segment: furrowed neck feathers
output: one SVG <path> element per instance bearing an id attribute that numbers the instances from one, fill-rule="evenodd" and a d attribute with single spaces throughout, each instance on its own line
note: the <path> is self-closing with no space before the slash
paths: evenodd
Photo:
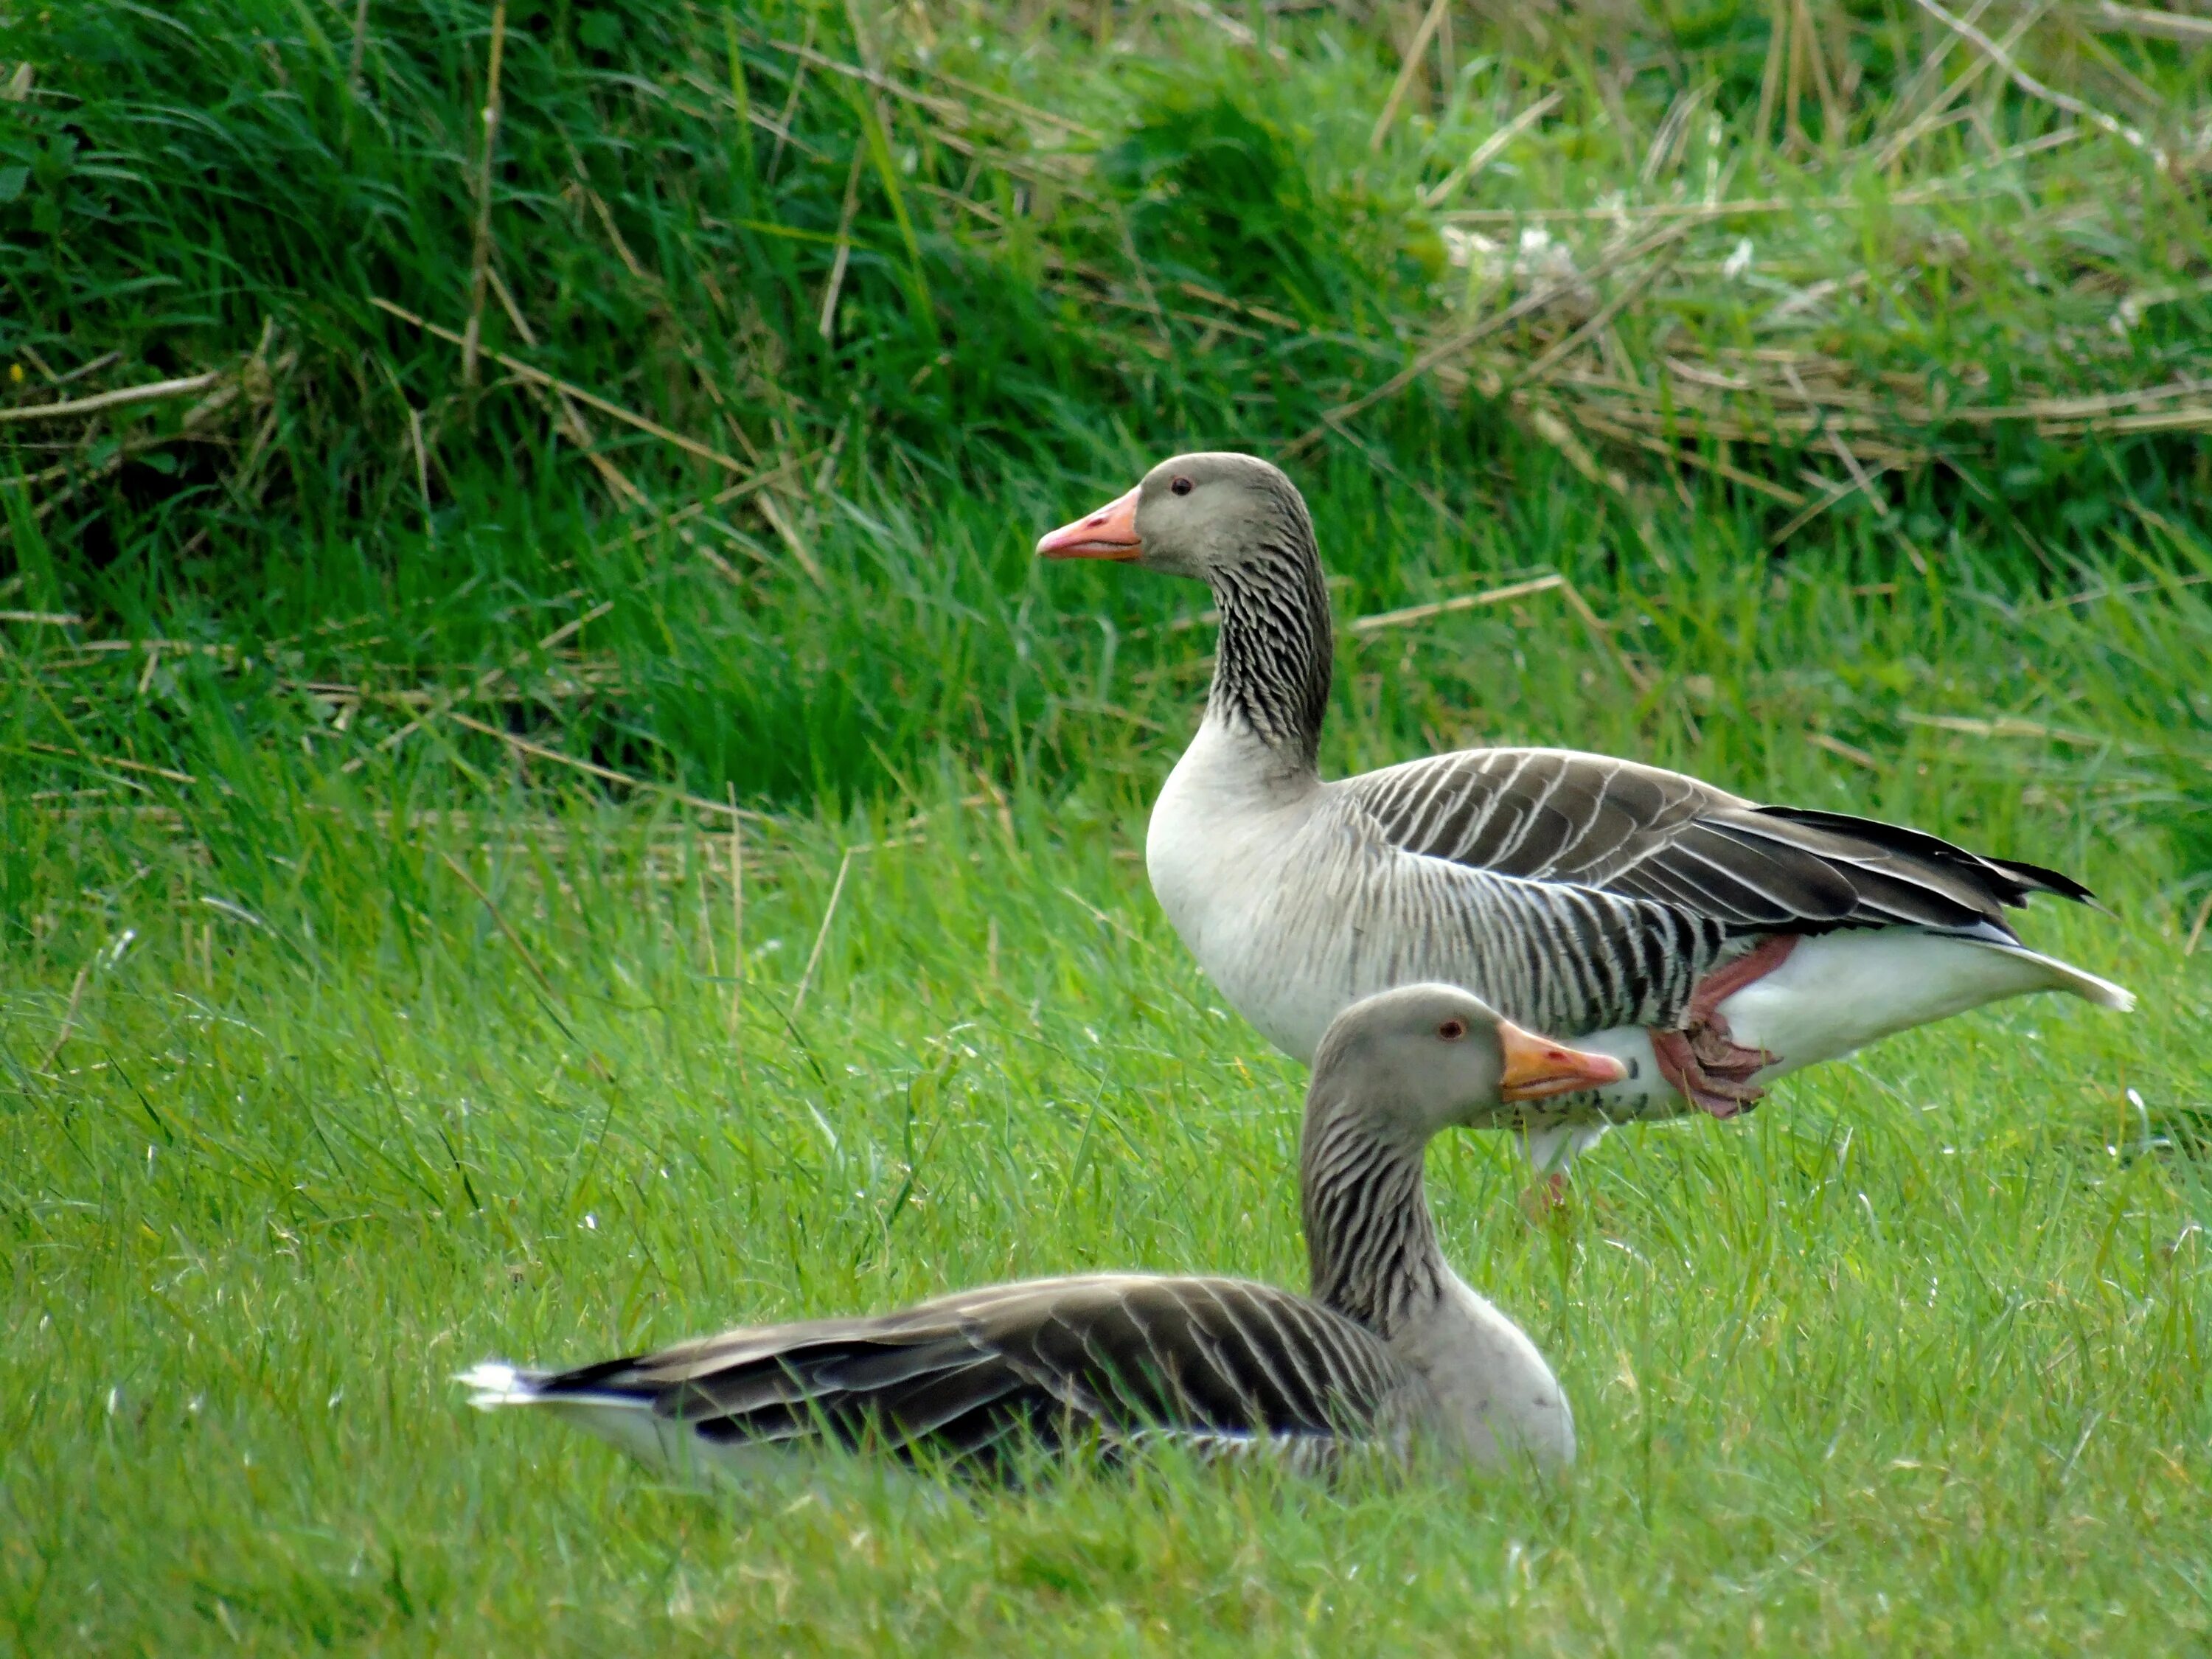
<path id="1" fill-rule="evenodd" d="M 1303 1208 L 1314 1298 L 1389 1340 L 1411 1321 L 1435 1306 L 1450 1271 L 1442 1258 L 1423 1184 L 1425 1146 L 1419 1139 L 1382 1127 L 1370 1108 L 1344 1100 L 1336 1090 L 1322 1085 L 1310 1097 L 1300 1147 Z"/>
<path id="2" fill-rule="evenodd" d="M 1233 726 L 1241 726 L 1300 768 L 1314 769 L 1332 681 L 1333 645 L 1328 594 L 1310 525 L 1302 503 L 1293 499 L 1265 530 L 1264 538 L 1248 557 L 1211 572 L 1211 583 L 1221 616 L 1216 667 L 1208 701 L 1208 715 Z"/>

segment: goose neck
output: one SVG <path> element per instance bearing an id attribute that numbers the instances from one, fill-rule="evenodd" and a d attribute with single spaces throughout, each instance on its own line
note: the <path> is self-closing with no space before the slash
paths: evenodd
<path id="1" fill-rule="evenodd" d="M 1389 1341 L 1436 1309 L 1453 1276 L 1442 1256 L 1424 1187 L 1424 1146 L 1418 1139 L 1382 1130 L 1369 1111 L 1316 1091 L 1309 1104 L 1301 1149 L 1302 1200 L 1314 1297 Z"/>
<path id="2" fill-rule="evenodd" d="M 1216 665 L 1207 705 L 1209 715 L 1234 729 L 1241 728 L 1299 768 L 1315 766 L 1333 672 L 1333 641 L 1327 588 L 1309 530 L 1292 525 L 1249 557 L 1212 574 L 1211 583 L 1221 617 Z"/>

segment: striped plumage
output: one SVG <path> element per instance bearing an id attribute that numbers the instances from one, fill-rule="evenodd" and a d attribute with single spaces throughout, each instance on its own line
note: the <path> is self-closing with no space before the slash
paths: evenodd
<path id="1" fill-rule="evenodd" d="M 1026 1449 L 1095 1444 L 1115 1455 L 1164 1437 L 1208 1455 L 1262 1449 L 1307 1466 L 1328 1462 L 1352 1444 L 1402 1453 L 1418 1436 L 1480 1463 L 1525 1455 L 1554 1464 L 1571 1458 L 1571 1419 L 1555 1379 L 1525 1334 L 1454 1275 L 1440 1254 L 1421 1184 L 1425 1145 L 1437 1129 L 1492 1112 L 1505 1095 L 1532 1097 L 1618 1074 L 1618 1064 L 1529 1037 L 1460 990 L 1418 985 L 1361 1003 L 1338 1019 L 1315 1066 L 1302 1142 L 1301 1184 L 1314 1283 L 1311 1298 L 1237 1279 L 1110 1274 L 1042 1279 L 948 1295 L 895 1313 L 741 1329 L 652 1353 L 547 1374 L 490 1363 L 465 1375 L 478 1405 L 547 1407 L 655 1464 L 743 1467 L 766 1450 L 824 1442 L 1004 1474 Z"/>
<path id="2" fill-rule="evenodd" d="M 1465 890 L 1462 933 L 1521 942 L 1522 951 L 1500 958 L 1483 993 L 1537 1028 L 1578 1031 L 1616 1026 L 1672 1027 L 1682 1019 L 1694 984 L 1729 955 L 1738 941 L 1780 931 L 1810 935 L 1847 927 L 1919 927 L 2011 947 L 2021 943 L 2002 913 L 2037 890 L 2086 899 L 2087 890 L 2057 872 L 1979 857 L 1916 831 L 1840 814 L 1756 805 L 1686 776 L 1617 759 L 1550 750 L 1476 750 L 1405 763 L 1348 781 L 1342 793 L 1349 811 L 1373 823 L 1396 851 L 1455 866 L 1489 880 Z"/>
<path id="3" fill-rule="evenodd" d="M 1609 1091 L 1499 1115 L 1529 1133 L 1540 1163 L 1551 1163 L 1620 1120 L 1741 1110 L 1773 1079 L 1896 1031 L 2012 994 L 2056 988 L 2116 1008 L 2131 1000 L 2122 988 L 2025 948 L 2004 914 L 2039 891 L 2085 900 L 2087 890 L 2054 871 L 1972 854 L 1924 833 L 1843 814 L 1759 805 L 1680 775 L 1617 759 L 1555 750 L 1478 750 L 1419 760 L 1340 781 L 1322 781 L 1315 762 L 1332 671 L 1328 607 L 1310 518 L 1293 485 L 1274 467 L 1241 454 L 1196 454 L 1165 461 L 1124 498 L 1039 542 L 1046 556 L 1110 557 L 1208 581 L 1220 610 L 1220 644 L 1204 721 L 1155 804 L 1147 864 L 1162 906 L 1225 996 L 1275 1044 L 1306 1058 L 1339 1008 L 1392 984 L 1432 979 L 1468 987 L 1514 1019 L 1619 1055 L 1631 1075 Z"/>
<path id="4" fill-rule="evenodd" d="M 829 1439 L 849 1449 L 872 1448 L 1006 1472 L 1025 1448 L 1060 1449 L 1096 1438 L 1122 1445 L 1167 1429 L 1203 1448 L 1243 1444 L 1261 1431 L 1291 1448 L 1384 1421 L 1410 1389 L 1405 1370 L 1365 1332 L 1322 1306 L 1267 1285 L 1230 1279 L 1102 1275 L 1032 1281 L 948 1296 L 877 1318 L 823 1321 L 732 1332 L 661 1352 L 526 1380 L 528 1399 L 635 1421 L 619 1443 L 658 1462 L 678 1461 L 690 1436 L 703 1455 Z M 469 1377 L 511 1399 L 505 1378 Z"/>

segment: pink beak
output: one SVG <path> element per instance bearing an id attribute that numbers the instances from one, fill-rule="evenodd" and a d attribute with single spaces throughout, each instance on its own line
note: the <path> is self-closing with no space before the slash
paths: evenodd
<path id="1" fill-rule="evenodd" d="M 1087 516 L 1061 527 L 1040 538 L 1036 550 L 1040 557 L 1060 559 L 1091 558 L 1122 562 L 1136 561 L 1143 548 L 1134 524 L 1141 485 Z"/>

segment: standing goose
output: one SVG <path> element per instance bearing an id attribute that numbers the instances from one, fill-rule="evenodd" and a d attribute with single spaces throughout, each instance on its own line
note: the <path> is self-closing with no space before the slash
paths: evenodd
<path id="1" fill-rule="evenodd" d="M 1491 1122 L 1509 1106 L 1619 1078 L 1618 1060 L 1555 1045 L 1511 1025 L 1465 991 L 1423 984 L 1366 1000 L 1340 1014 L 1320 1044 L 1307 1095 L 1299 1168 L 1312 1298 L 1243 1279 L 1115 1274 L 1048 1279 L 953 1294 L 887 1315 L 744 1328 L 653 1353 L 550 1374 L 489 1362 L 462 1376 L 478 1407 L 544 1406 L 656 1466 L 741 1466 L 764 1446 L 833 1441 L 1002 1472 L 1023 1442 L 1057 1448 L 1093 1440 L 1113 1450 L 1153 1437 L 1182 1442 L 1202 1454 L 1269 1446 L 1297 1462 L 1322 1462 L 1349 1443 L 1404 1451 L 1417 1437 L 1480 1465 L 1522 1457 L 1563 1467 L 1573 1458 L 1572 1417 L 1553 1372 L 1520 1328 L 1460 1279 L 1441 1255 L 1422 1183 L 1425 1143 L 1444 1127 Z"/>
<path id="2" fill-rule="evenodd" d="M 1155 803 L 1146 850 L 1153 890 L 1177 931 L 1230 1002 L 1290 1055 L 1310 1058 L 1340 1008 L 1393 984 L 1433 980 L 1466 986 L 1516 1020 L 1622 1059 L 1626 1077 L 1611 1088 L 1534 1105 L 1516 1116 L 1536 1168 L 1557 1170 L 1615 1121 L 1673 1117 L 1698 1108 L 1724 1119 L 1755 1103 L 1771 1079 L 1896 1032 L 2021 993 L 2059 989 L 2117 1010 L 2133 1003 L 2123 988 L 2024 946 L 2002 914 L 2039 891 L 2086 900 L 2089 891 L 2064 874 L 1972 853 L 1922 832 L 1824 811 L 1759 805 L 1681 775 L 1619 759 L 1551 749 L 1468 750 L 1324 782 L 1316 757 L 1333 672 L 1331 619 L 1311 521 L 1301 495 L 1277 467 L 1237 453 L 1173 457 L 1123 496 L 1038 542 L 1041 556 L 1121 561 L 1207 582 L 1221 616 L 1216 665 L 1202 723 Z"/>

